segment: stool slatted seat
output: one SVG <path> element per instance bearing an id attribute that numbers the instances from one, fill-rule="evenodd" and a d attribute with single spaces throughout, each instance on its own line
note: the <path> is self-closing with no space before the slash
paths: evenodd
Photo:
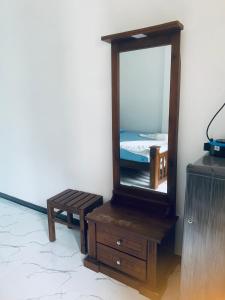
<path id="1" fill-rule="evenodd" d="M 60 223 L 65 224 L 70 228 L 77 228 L 77 226 L 73 224 L 73 214 L 79 215 L 80 219 L 80 225 L 81 247 L 81 252 L 86 254 L 87 250 L 87 223 L 85 219 L 86 214 L 90 212 L 97 207 L 103 204 L 103 198 L 102 196 L 84 192 L 71 189 L 67 189 L 56 195 L 52 197 L 47 200 L 48 215 L 49 233 L 49 240 L 53 242 L 56 238 L 55 231 L 55 221 Z M 59 217 L 63 212 L 67 212 L 67 222 L 59 218 Z M 57 209 L 57 211 L 54 210 Z"/>

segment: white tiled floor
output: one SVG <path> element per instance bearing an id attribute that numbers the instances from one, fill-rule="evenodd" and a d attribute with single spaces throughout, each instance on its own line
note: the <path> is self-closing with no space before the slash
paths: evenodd
<path id="1" fill-rule="evenodd" d="M 48 237 L 47 216 L 3 199 L 0 199 L 0 300 L 76 300 L 80 299 L 89 300 L 95 299 L 106 300 L 143 300 L 147 299 L 135 290 L 124 285 L 100 273 L 96 273 L 84 267 L 82 261 L 84 257 L 79 250 L 79 231 L 70 230 L 65 226 L 57 224 L 56 229 L 57 240 L 53 243 L 49 242 Z M 165 300 L 176 300 L 177 280 L 179 276 L 179 270 L 170 279 L 170 283 L 166 295 L 162 298 Z"/>

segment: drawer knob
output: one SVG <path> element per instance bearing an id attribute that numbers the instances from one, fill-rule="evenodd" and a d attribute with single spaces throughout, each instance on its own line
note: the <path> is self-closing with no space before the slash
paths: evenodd
<path id="1" fill-rule="evenodd" d="M 122 241 L 121 240 L 117 240 L 116 244 L 119 246 L 121 245 Z"/>
<path id="2" fill-rule="evenodd" d="M 121 265 L 121 264 L 120 260 L 117 260 L 116 263 L 117 265 Z"/>
<path id="3" fill-rule="evenodd" d="M 193 219 L 192 218 L 188 218 L 188 223 L 191 224 L 193 223 Z"/>

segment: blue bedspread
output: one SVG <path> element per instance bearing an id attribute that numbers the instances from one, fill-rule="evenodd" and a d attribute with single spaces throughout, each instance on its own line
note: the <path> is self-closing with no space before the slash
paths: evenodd
<path id="1" fill-rule="evenodd" d="M 144 156 L 136 154 L 133 153 L 124 149 L 120 148 L 120 159 L 128 160 L 138 162 L 149 162 L 148 158 Z M 139 141 L 148 140 L 150 139 L 139 136 L 140 132 L 134 132 L 123 130 L 121 130 L 120 133 L 120 142 L 127 141 L 136 141 L 141 140 Z"/>

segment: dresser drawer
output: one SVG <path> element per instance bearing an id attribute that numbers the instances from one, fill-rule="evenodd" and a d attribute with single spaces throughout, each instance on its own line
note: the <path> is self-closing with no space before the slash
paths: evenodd
<path id="1" fill-rule="evenodd" d="M 96 236 L 97 242 L 111 247 L 118 250 L 132 255 L 139 258 L 146 260 L 147 252 L 147 242 L 146 240 L 133 235 L 133 234 L 125 230 L 119 228 L 117 229 L 113 229 L 110 227 L 101 224 L 97 224 L 97 229 Z"/>
<path id="2" fill-rule="evenodd" d="M 104 245 L 98 243 L 97 246 L 97 260 L 98 260 L 103 263 L 129 275 L 133 277 L 143 281 L 146 280 L 146 262 L 142 260 L 136 258 L 129 255 L 116 250 Z"/>

